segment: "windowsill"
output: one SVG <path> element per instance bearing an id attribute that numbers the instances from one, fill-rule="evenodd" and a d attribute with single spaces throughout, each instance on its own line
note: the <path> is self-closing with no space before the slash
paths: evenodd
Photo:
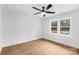
<path id="1" fill-rule="evenodd" d="M 68 35 L 56 33 L 49 33 L 52 35 L 63 36 L 67 37 L 71 37 L 71 34 Z"/>

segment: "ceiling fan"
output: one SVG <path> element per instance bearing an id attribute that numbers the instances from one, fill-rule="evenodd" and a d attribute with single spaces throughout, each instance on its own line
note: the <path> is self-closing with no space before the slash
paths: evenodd
<path id="1" fill-rule="evenodd" d="M 43 16 L 44 18 L 46 13 L 51 14 L 55 14 L 55 12 L 49 11 L 47 10 L 50 9 L 53 5 L 52 4 L 48 4 L 45 8 L 45 6 L 42 6 L 42 10 L 36 7 L 32 7 L 32 8 L 37 10 L 41 12 L 34 13 L 34 15 L 41 14 L 39 13 L 44 13 Z"/>

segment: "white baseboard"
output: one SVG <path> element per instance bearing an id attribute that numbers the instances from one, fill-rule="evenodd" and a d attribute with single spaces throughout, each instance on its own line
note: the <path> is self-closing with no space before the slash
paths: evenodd
<path id="1" fill-rule="evenodd" d="M 0 50 L 0 54 L 2 50 L 5 46 L 6 47 L 19 44 L 31 41 L 40 39 L 42 37 L 38 37 L 36 38 L 32 38 L 28 40 L 29 39 L 23 40 L 18 41 L 20 42 L 14 42 L 9 44 L 3 43 L 5 44 L 1 45 Z"/>
<path id="2" fill-rule="evenodd" d="M 68 46 L 73 47 L 79 49 L 79 47 L 75 44 L 69 44 L 66 42 L 64 42 L 57 40 L 47 37 L 43 37 L 46 39 L 57 42 Z"/>
<path id="3" fill-rule="evenodd" d="M 32 38 L 28 40 L 29 39 L 19 41 L 17 42 L 12 43 L 8 44 L 7 44 L 3 43 L 5 44 L 1 47 L 4 48 L 5 47 L 14 45 L 19 44 L 26 42 L 27 42 L 40 39 L 42 37 L 37 37 L 39 38 Z"/>

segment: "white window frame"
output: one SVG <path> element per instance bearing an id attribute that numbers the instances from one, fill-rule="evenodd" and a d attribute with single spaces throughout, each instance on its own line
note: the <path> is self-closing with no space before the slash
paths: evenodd
<path id="1" fill-rule="evenodd" d="M 67 36 L 71 36 L 72 34 L 72 21 L 71 17 L 66 17 L 68 18 L 62 18 L 51 20 L 49 22 L 49 33 L 54 35 Z M 69 33 L 70 31 L 69 35 L 63 34 L 60 33 L 60 21 L 63 20 L 68 20 L 66 19 L 70 19 L 70 29 Z M 52 33 L 51 30 L 51 22 L 53 21 L 57 21 L 57 33 Z"/>

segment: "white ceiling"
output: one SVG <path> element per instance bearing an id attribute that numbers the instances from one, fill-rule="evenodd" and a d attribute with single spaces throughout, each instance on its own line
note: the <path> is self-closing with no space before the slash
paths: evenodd
<path id="1" fill-rule="evenodd" d="M 42 6 L 47 6 L 47 4 L 6 4 L 2 6 L 4 7 L 3 8 L 8 12 L 9 11 L 14 13 L 14 12 L 18 13 L 22 14 L 20 13 L 25 14 L 32 14 L 33 15 L 35 13 L 40 12 L 32 8 L 34 6 L 41 9 Z M 46 18 L 47 17 L 60 14 L 71 11 L 75 9 L 79 8 L 79 4 L 54 4 L 53 7 L 52 7 L 48 10 L 53 11 L 57 12 L 55 13 L 57 14 L 46 14 Z M 42 17 L 39 13 L 38 15 L 35 15 L 33 16 Z"/>

